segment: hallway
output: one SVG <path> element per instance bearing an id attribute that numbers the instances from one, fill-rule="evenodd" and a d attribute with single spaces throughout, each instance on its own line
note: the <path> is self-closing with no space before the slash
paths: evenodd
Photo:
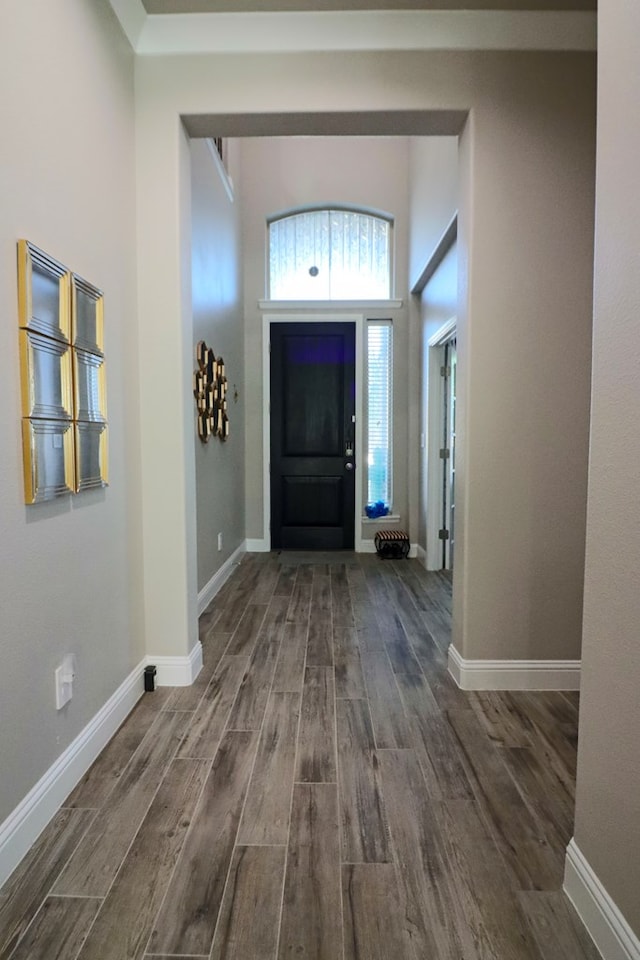
<path id="1" fill-rule="evenodd" d="M 148 957 L 341 960 L 596 960 L 599 956 L 561 891 L 565 850 L 572 833 L 578 709 L 578 695 L 558 693 L 464 693 L 446 674 L 452 588 L 445 575 L 427 574 L 417 561 L 382 561 L 368 554 L 248 554 L 199 622 L 205 665 L 195 684 L 145 695 L 0 894 L 0 960 L 121 960 Z"/>

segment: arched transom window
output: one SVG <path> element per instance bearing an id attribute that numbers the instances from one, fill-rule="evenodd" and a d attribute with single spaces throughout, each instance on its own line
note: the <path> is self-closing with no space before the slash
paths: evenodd
<path id="1" fill-rule="evenodd" d="M 389 299 L 391 295 L 391 219 L 359 210 L 325 208 L 296 212 L 269 221 L 269 297 L 273 300 L 338 300 Z"/>

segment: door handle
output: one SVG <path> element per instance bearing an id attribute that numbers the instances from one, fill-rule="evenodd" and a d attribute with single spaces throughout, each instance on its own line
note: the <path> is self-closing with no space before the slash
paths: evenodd
<path id="1" fill-rule="evenodd" d="M 349 470 L 350 471 L 354 469 L 354 464 L 350 461 L 345 464 L 345 469 Z"/>

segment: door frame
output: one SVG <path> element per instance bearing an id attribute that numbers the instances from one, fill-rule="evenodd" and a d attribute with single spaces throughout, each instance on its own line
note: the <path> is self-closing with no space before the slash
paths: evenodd
<path id="1" fill-rule="evenodd" d="M 364 315 L 352 313 L 304 313 L 297 311 L 289 314 L 275 313 L 263 313 L 262 345 L 263 359 L 263 512 L 264 518 L 263 535 L 264 551 L 271 551 L 271 487 L 270 466 L 271 444 L 270 417 L 271 380 L 270 359 L 270 326 L 275 323 L 353 323 L 355 328 L 355 379 L 356 393 L 355 397 L 356 425 L 355 460 L 356 466 L 355 489 L 354 546 L 356 552 L 362 552 L 363 457 L 364 453 L 364 401 L 363 397 L 364 371 Z"/>
<path id="2" fill-rule="evenodd" d="M 438 536 L 442 520 L 443 502 L 440 455 L 443 408 L 440 371 L 442 352 L 445 345 L 457 336 L 457 317 L 453 316 L 428 339 L 429 361 L 427 411 L 427 433 L 428 437 L 427 454 L 426 552 L 426 570 L 442 570 L 442 546 Z"/>

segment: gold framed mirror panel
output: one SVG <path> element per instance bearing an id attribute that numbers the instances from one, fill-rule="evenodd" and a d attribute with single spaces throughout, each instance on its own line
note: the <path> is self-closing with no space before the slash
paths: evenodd
<path id="1" fill-rule="evenodd" d="M 72 493 L 74 489 L 74 440 L 72 422 L 49 420 L 34 420 L 22 419 L 22 428 L 24 469 L 24 487 L 25 503 L 30 504 L 50 500 Z"/>
<path id="2" fill-rule="evenodd" d="M 94 422 L 103 423 L 107 421 L 106 400 L 106 375 L 104 357 L 75 348 L 73 352 L 74 410 L 74 419 L 83 422 Z"/>
<path id="3" fill-rule="evenodd" d="M 70 274 L 66 267 L 28 241 L 21 239 L 18 243 L 18 292 L 19 326 L 68 343 L 71 335 L 70 298 Z"/>
<path id="4" fill-rule="evenodd" d="M 86 352 L 104 356 L 104 296 L 102 291 L 75 274 L 71 274 L 71 332 L 73 346 Z"/>
<path id="5" fill-rule="evenodd" d="M 104 487 L 108 486 L 109 477 L 108 466 L 108 431 L 106 423 L 96 422 L 78 422 L 74 424 L 75 438 L 75 492 Z"/>
<path id="6" fill-rule="evenodd" d="M 71 349 L 68 343 L 48 337 L 27 329 L 19 329 L 22 400 L 22 415 L 26 417 L 61 420 L 71 420 L 73 416 L 73 403 Z"/>

